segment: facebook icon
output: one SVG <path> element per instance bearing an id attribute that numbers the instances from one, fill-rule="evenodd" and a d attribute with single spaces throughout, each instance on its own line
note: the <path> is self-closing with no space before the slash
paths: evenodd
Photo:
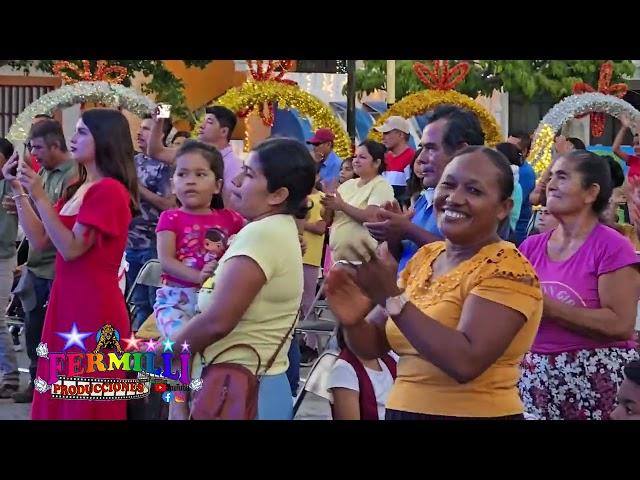
<path id="1" fill-rule="evenodd" d="M 171 402 L 173 398 L 173 394 L 170 392 L 165 392 L 162 397 L 165 402 L 169 403 Z"/>

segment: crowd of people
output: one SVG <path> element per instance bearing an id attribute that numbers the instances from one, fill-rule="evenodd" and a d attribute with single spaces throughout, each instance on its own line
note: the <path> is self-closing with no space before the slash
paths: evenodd
<path id="1" fill-rule="evenodd" d="M 338 357 L 326 380 L 333 419 L 398 420 L 439 419 L 640 419 L 640 393 L 636 322 L 640 285 L 638 246 L 640 242 L 640 179 L 634 174 L 637 156 L 619 155 L 631 168 L 627 177 L 615 158 L 593 154 L 579 139 L 557 135 L 552 163 L 537 181 L 528 159 L 531 136 L 517 133 L 490 149 L 475 114 L 457 106 L 441 106 L 432 111 L 415 150 L 411 147 L 411 123 L 394 115 L 378 128 L 383 141 L 366 140 L 355 146 L 353 158 L 341 159 L 334 150 L 334 131 L 319 128 L 305 143 L 286 138 L 269 138 L 255 145 L 244 162 L 236 156 L 230 142 L 238 119 L 228 108 L 208 107 L 200 131 L 173 133 L 171 122 L 153 115 L 142 118 L 135 150 L 126 116 L 114 109 L 84 110 L 68 143 L 59 122 L 45 115 L 34 118 L 25 151 L 0 138 L 0 313 L 12 294 L 21 300 L 31 380 L 26 391 L 19 391 L 19 371 L 9 332 L 0 314 L 0 397 L 32 404 L 32 419 L 128 419 L 126 402 L 53 399 L 49 392 L 35 391 L 36 378 L 52 384 L 49 366 L 36 350 L 42 341 L 52 353 L 66 350 L 70 341 L 62 332 L 98 332 L 107 318 L 123 339 L 133 334 L 190 346 L 193 378 L 203 377 L 205 388 L 169 405 L 168 419 L 217 418 L 233 409 L 252 419 L 291 419 L 300 380 L 300 365 L 322 353 L 317 335 L 293 335 L 299 320 L 314 316 L 314 300 L 323 295 L 336 322 Z M 134 284 L 139 271 L 150 260 L 160 262 L 160 288 Z M 132 293 L 130 310 L 117 283 L 123 261 L 128 263 L 127 284 Z M 18 267 L 18 230 L 24 232 L 29 257 Z M 230 398 L 212 410 L 212 396 L 221 387 Z M 86 373 L 97 378 L 125 378 L 126 371 Z M 248 382 L 244 395 L 236 396 L 237 374 Z M 215 374 L 230 366 L 223 386 L 214 383 Z M 619 136 L 613 148 L 618 153 L 623 138 Z"/>

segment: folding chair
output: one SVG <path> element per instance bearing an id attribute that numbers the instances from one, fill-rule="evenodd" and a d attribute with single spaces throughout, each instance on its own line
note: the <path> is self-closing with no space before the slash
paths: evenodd
<path id="1" fill-rule="evenodd" d="M 131 319 L 135 311 L 135 306 L 131 302 L 134 291 L 137 286 L 143 286 L 159 288 L 162 287 L 161 277 L 162 271 L 161 265 L 158 259 L 150 259 L 141 268 L 132 286 L 130 287 L 125 300 Z"/>
<path id="2" fill-rule="evenodd" d="M 330 312 L 325 302 L 320 303 L 320 299 L 324 292 L 324 282 L 322 282 L 314 300 L 309 310 L 302 320 L 296 325 L 295 334 L 306 333 L 317 334 L 320 338 L 324 340 L 323 344 L 318 346 L 318 351 L 321 352 L 330 339 L 334 334 L 338 325 Z M 315 318 L 310 318 L 312 312 L 315 312 Z"/>
<path id="3" fill-rule="evenodd" d="M 337 352 L 327 350 L 320 355 L 311 368 L 306 381 L 303 386 L 294 403 L 293 410 L 293 417 L 294 419 L 308 391 L 323 398 L 330 402 L 332 401 L 332 396 L 327 387 L 328 378 L 334 364 L 338 357 Z"/>

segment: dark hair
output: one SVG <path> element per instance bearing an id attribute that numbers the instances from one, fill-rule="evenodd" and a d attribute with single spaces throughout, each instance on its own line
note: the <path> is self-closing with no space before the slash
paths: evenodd
<path id="1" fill-rule="evenodd" d="M 640 387 L 640 360 L 633 360 L 624 366 L 623 371 L 626 378 Z"/>
<path id="2" fill-rule="evenodd" d="M 341 351 L 346 349 L 348 348 L 344 335 L 344 328 L 340 323 L 337 327 L 336 332 L 336 340 L 338 347 Z"/>
<path id="3" fill-rule="evenodd" d="M 451 154 L 461 147 L 462 144 L 482 146 L 485 142 L 485 136 L 480 123 L 476 115 L 470 111 L 456 106 L 448 105 L 443 105 L 436 108 L 429 119 L 428 124 L 434 123 L 436 120 L 447 119 L 447 126 L 443 138 L 443 144 L 447 153 Z"/>
<path id="4" fill-rule="evenodd" d="M 625 178 L 624 172 L 620 164 L 610 155 L 601 155 L 608 161 L 612 180 L 612 188 L 619 188 L 624 184 Z"/>
<path id="5" fill-rule="evenodd" d="M 384 144 L 377 142 L 373 140 L 368 139 L 359 144 L 360 147 L 365 147 L 370 155 L 372 156 L 374 161 L 380 160 L 380 163 L 378 167 L 378 174 L 382 174 L 386 169 L 385 154 L 387 150 Z"/>
<path id="6" fill-rule="evenodd" d="M 456 153 L 455 158 L 463 155 L 475 153 L 480 153 L 487 157 L 499 171 L 498 181 L 500 196 L 500 200 L 504 201 L 513 195 L 514 185 L 514 178 L 510 164 L 505 155 L 498 151 L 484 146 L 469 146 Z"/>
<path id="7" fill-rule="evenodd" d="M 31 127 L 29 137 L 30 141 L 36 138 L 42 138 L 47 146 L 50 147 L 57 143 L 59 148 L 63 153 L 67 152 L 66 142 L 61 124 L 55 120 L 46 120 L 36 124 Z"/>
<path id="8" fill-rule="evenodd" d="M 208 163 L 210 168 L 218 179 L 224 180 L 224 161 L 221 154 L 217 148 L 199 141 L 190 139 L 181 144 L 176 153 L 176 159 L 181 156 L 191 153 L 195 153 L 201 155 Z M 210 208 L 218 210 L 224 208 L 224 204 L 222 194 L 214 194 L 211 201 Z M 176 199 L 178 203 L 179 205 L 179 200 Z"/>
<path id="9" fill-rule="evenodd" d="M 267 182 L 267 190 L 272 193 L 281 188 L 287 188 L 289 194 L 286 203 L 285 213 L 292 215 L 299 219 L 305 219 L 310 207 L 307 197 L 312 191 L 315 183 L 316 169 L 316 163 L 308 149 L 299 141 L 288 138 L 269 138 L 252 149 L 256 154 Z"/>
<path id="10" fill-rule="evenodd" d="M 410 175 L 409 179 L 407 183 L 407 196 L 410 201 L 412 197 L 423 189 L 422 179 L 416 176 L 414 170 L 414 166 L 417 159 L 422 151 L 422 147 L 419 147 L 416 151 L 410 163 Z"/>
<path id="11" fill-rule="evenodd" d="M 220 241 L 224 242 L 226 239 L 224 232 L 217 228 L 209 228 L 205 234 L 205 239 L 215 242 Z"/>
<path id="12" fill-rule="evenodd" d="M 133 216 L 137 215 L 139 208 L 139 194 L 137 173 L 134 161 L 134 150 L 129 123 L 127 119 L 120 111 L 112 109 L 93 109 L 82 112 L 81 118 L 93 137 L 95 149 L 95 159 L 96 165 L 102 175 L 119 181 L 128 191 L 130 195 L 130 209 Z M 79 180 L 67 188 L 64 195 L 65 202 L 70 200 L 79 187 L 86 181 L 87 175 L 86 168 L 82 165 L 78 165 L 79 173 Z"/>
<path id="13" fill-rule="evenodd" d="M 569 137 L 565 139 L 572 144 L 576 150 L 586 150 L 586 147 L 583 141 L 577 138 L 573 137 Z"/>
<path id="14" fill-rule="evenodd" d="M 50 115 L 46 114 L 37 114 L 33 117 L 34 121 L 36 119 L 43 119 L 54 120 L 54 117 Z"/>
<path id="15" fill-rule="evenodd" d="M 176 140 L 175 139 L 182 137 L 188 139 L 191 137 L 191 133 L 187 131 L 178 131 L 174 136 L 173 135 L 172 142 Z"/>
<path id="16" fill-rule="evenodd" d="M 610 164 L 607 160 L 596 154 L 585 150 L 574 150 L 562 155 L 565 159 L 576 162 L 575 169 L 582 175 L 582 186 L 585 190 L 594 184 L 600 185 L 600 190 L 592 206 L 593 212 L 599 215 L 606 209 L 613 190 L 613 183 Z"/>
<path id="17" fill-rule="evenodd" d="M 165 147 L 167 146 L 166 142 L 167 138 L 173 127 L 172 122 L 168 119 L 164 119 L 167 121 L 163 121 L 163 131 L 162 142 Z M 141 118 L 144 120 L 153 119 L 153 116 L 150 114 L 143 114 Z"/>
<path id="18" fill-rule="evenodd" d="M 215 116 L 221 128 L 225 128 L 224 127 L 228 128 L 227 141 L 230 141 L 232 136 L 233 130 L 235 129 L 237 122 L 237 118 L 235 113 L 225 107 L 221 106 L 215 106 L 211 107 L 207 107 L 205 110 L 206 114 L 211 114 Z"/>
<path id="19" fill-rule="evenodd" d="M 503 142 L 496 145 L 495 149 L 504 155 L 510 163 L 512 165 L 518 166 L 522 165 L 523 159 L 522 153 L 519 148 L 515 145 L 507 142 Z"/>
<path id="20" fill-rule="evenodd" d="M 512 137 L 518 138 L 520 141 L 520 149 L 523 156 L 529 153 L 531 145 L 531 135 L 524 132 L 517 131 L 509 135 Z"/>
<path id="21" fill-rule="evenodd" d="M 12 143 L 5 138 L 1 137 L 0 138 L 0 152 L 5 158 L 7 160 L 10 158 L 14 151 L 14 148 Z"/>

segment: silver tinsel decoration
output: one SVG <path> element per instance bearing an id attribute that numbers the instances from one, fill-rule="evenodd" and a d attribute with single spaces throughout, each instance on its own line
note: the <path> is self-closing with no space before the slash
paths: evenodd
<path id="1" fill-rule="evenodd" d="M 537 136 L 542 125 L 549 124 L 556 134 L 568 120 L 577 116 L 588 113 L 597 112 L 602 112 L 618 118 L 625 114 L 629 116 L 632 124 L 640 123 L 640 111 L 636 110 L 631 104 L 617 97 L 600 93 L 593 92 L 570 96 L 565 98 L 555 105 L 543 118 L 536 130 L 535 135 Z"/>
<path id="2" fill-rule="evenodd" d="M 13 124 L 8 132 L 7 139 L 13 143 L 23 142 L 27 139 L 32 120 L 37 114 L 45 114 L 52 115 L 56 110 L 66 108 L 77 104 L 90 102 L 101 103 L 117 108 L 122 108 L 140 116 L 153 113 L 156 104 L 148 98 L 138 93 L 134 90 L 118 84 L 112 84 L 103 81 L 95 82 L 88 82 L 84 81 L 64 86 L 41 97 L 24 109 Z"/>
<path id="3" fill-rule="evenodd" d="M 640 125 L 640 112 L 627 102 L 615 96 L 592 92 L 566 97 L 549 110 L 537 127 L 532 145 L 535 147 L 538 141 L 541 130 L 546 127 L 550 127 L 554 134 L 558 133 L 567 121 L 580 115 L 595 112 L 601 112 L 619 118 L 624 115 L 628 116 L 632 125 L 632 129 L 636 130 Z M 551 144 L 548 144 L 537 150 L 536 155 L 532 154 L 528 159 L 533 167 L 546 156 L 550 155 Z M 553 142 L 552 138 L 548 141 Z"/>

